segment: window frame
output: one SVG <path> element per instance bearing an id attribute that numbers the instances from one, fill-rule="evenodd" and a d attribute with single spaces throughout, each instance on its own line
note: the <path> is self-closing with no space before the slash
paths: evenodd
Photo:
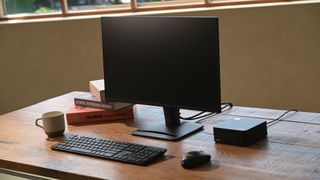
<path id="1" fill-rule="evenodd" d="M 0 0 L 0 21 L 14 20 L 33 19 L 47 18 L 60 17 L 83 16 L 90 15 L 113 14 L 120 13 L 129 13 L 151 11 L 171 10 L 178 9 L 201 8 L 208 7 L 223 6 L 232 5 L 253 4 L 264 3 L 279 2 L 283 2 L 287 0 L 212 0 L 214 1 L 206 0 L 200 0 L 199 3 L 181 3 L 166 5 L 166 1 L 158 3 L 160 5 L 148 5 L 138 6 L 137 1 L 135 0 L 130 0 L 130 6 L 124 9 L 120 8 L 111 8 L 99 10 L 79 11 L 72 11 L 68 10 L 68 5 L 67 0 L 60 0 L 61 7 L 61 11 L 57 13 L 51 13 L 20 15 L 19 14 L 13 15 L 6 15 L 5 8 L 5 0 Z"/>
<path id="2" fill-rule="evenodd" d="M 4 16 L 6 14 L 5 11 L 5 7 L 4 9 L 5 5 L 3 0 L 0 0 L 0 18 Z"/>

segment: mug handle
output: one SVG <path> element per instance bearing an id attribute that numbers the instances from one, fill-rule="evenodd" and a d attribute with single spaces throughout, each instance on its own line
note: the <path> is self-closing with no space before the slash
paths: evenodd
<path id="1" fill-rule="evenodd" d="M 43 125 L 42 127 L 39 123 L 38 125 L 38 121 L 44 119 L 42 118 L 38 118 L 37 120 L 36 118 L 35 125 L 43 129 Z"/>

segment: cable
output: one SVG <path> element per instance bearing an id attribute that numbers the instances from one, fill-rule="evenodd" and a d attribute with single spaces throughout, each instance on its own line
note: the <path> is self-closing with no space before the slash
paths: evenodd
<path id="1" fill-rule="evenodd" d="M 218 114 L 219 113 L 211 113 L 213 112 L 209 113 L 205 115 L 199 117 L 199 116 L 191 120 L 201 119 L 204 118 Z M 231 103 L 222 103 L 222 105 L 225 105 L 221 108 L 221 112 L 222 111 L 227 108 L 232 108 L 233 106 L 233 104 Z"/>
<path id="2" fill-rule="evenodd" d="M 187 120 L 195 120 L 200 119 L 211 116 L 218 114 L 219 113 L 213 112 L 208 112 L 208 114 L 204 114 L 205 113 L 207 112 L 203 111 L 201 112 L 200 112 L 194 115 L 187 117 L 181 117 L 180 115 L 180 119 Z M 234 105 L 230 102 L 225 102 L 220 105 L 225 105 L 221 108 L 221 112 L 222 111 L 227 108 L 232 108 L 233 106 Z M 204 115 L 202 115 L 203 113 Z M 201 115 L 203 116 L 200 116 Z"/>
<path id="3" fill-rule="evenodd" d="M 295 109 L 290 109 L 288 110 L 281 115 L 279 117 L 268 122 L 266 123 L 271 125 L 268 126 L 270 126 L 280 121 L 282 120 L 280 119 L 290 112 L 295 112 L 295 113 L 299 111 Z M 269 124 L 272 123 L 273 123 L 273 124 Z"/>
<path id="4" fill-rule="evenodd" d="M 193 120 L 191 119 L 195 118 L 200 115 L 205 113 L 205 111 L 201 111 L 203 112 L 200 112 L 196 114 L 189 117 L 181 117 L 180 115 L 180 119 L 187 120 Z"/>
<path id="5" fill-rule="evenodd" d="M 207 114 L 203 114 L 207 112 L 203 111 L 202 111 L 194 115 L 187 117 L 181 117 L 180 115 L 180 119 L 185 120 L 196 120 L 210 117 L 219 114 L 215 112 L 208 112 Z M 294 109 L 290 109 L 286 111 L 277 118 L 272 120 L 266 123 L 270 126 L 282 120 L 280 119 L 290 112 L 298 112 L 298 110 Z M 221 107 L 221 111 L 225 110 L 227 107 L 228 109 L 233 107 L 233 104 L 230 102 L 225 102 L 220 104 L 224 107 Z"/>

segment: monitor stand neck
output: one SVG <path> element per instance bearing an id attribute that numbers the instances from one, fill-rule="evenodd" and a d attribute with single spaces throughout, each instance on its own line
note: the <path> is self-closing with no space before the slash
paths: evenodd
<path id="1" fill-rule="evenodd" d="M 179 108 L 173 108 L 167 107 L 163 107 L 163 110 L 165 119 L 165 123 L 168 128 L 173 128 L 177 127 L 181 125 L 180 118 L 180 112 Z"/>
<path id="2" fill-rule="evenodd" d="M 181 139 L 198 131 L 202 129 L 204 125 L 196 123 L 192 123 L 180 122 L 180 115 L 179 108 L 163 107 L 163 110 L 165 119 L 165 123 L 161 122 L 162 123 L 154 123 L 140 127 L 132 132 L 132 136 L 133 135 L 148 137 L 162 139 L 174 141 Z"/>

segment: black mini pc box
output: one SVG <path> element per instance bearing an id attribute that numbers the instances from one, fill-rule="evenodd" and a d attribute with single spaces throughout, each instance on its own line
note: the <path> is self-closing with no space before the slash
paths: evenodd
<path id="1" fill-rule="evenodd" d="M 246 118 L 233 118 L 235 119 L 228 120 L 214 124 L 213 129 L 215 142 L 218 143 L 234 145 L 242 146 L 246 146 L 250 145 L 263 138 L 267 136 L 267 126 L 266 121 L 258 119 Z"/>

